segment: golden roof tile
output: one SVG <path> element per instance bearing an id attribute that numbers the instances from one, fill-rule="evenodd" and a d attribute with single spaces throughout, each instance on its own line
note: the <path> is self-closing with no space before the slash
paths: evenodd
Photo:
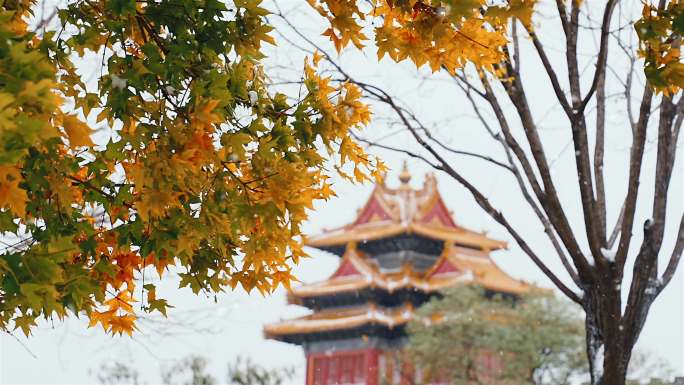
<path id="1" fill-rule="evenodd" d="M 391 309 L 379 307 L 373 304 L 367 304 L 352 308 L 325 310 L 298 318 L 265 325 L 264 332 L 266 338 L 276 339 L 283 336 L 295 334 L 304 334 L 329 331 L 351 329 L 370 324 L 382 325 L 391 328 L 406 324 L 414 316 L 414 309 L 409 303 L 400 307 Z"/>
<path id="2" fill-rule="evenodd" d="M 473 283 L 477 284 L 489 290 L 506 293 L 515 294 L 524 294 L 536 289 L 536 287 L 521 280 L 514 279 L 500 269 L 488 254 L 478 255 L 474 255 L 473 251 L 462 248 L 454 247 L 449 250 L 448 258 L 457 268 L 472 272 L 473 278 Z"/>
<path id="3" fill-rule="evenodd" d="M 454 222 L 438 190 L 436 178 L 430 174 L 426 176 L 423 187 L 419 189 L 413 189 L 406 183 L 395 189 L 390 188 L 383 184 L 377 184 L 368 200 L 352 223 L 342 227 L 325 232 L 319 235 L 308 237 L 306 242 L 308 246 L 315 247 L 341 246 L 351 242 L 363 242 L 398 235 L 403 233 L 416 234 L 429 238 L 487 250 L 494 250 L 506 247 L 507 243 L 489 238 L 484 234 L 465 229 Z"/>

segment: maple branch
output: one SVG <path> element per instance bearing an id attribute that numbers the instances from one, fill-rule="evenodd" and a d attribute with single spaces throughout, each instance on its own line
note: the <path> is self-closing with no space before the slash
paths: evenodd
<path id="1" fill-rule="evenodd" d="M 670 95 L 664 95 L 661 102 L 658 126 L 658 136 L 656 162 L 656 170 L 652 213 L 651 218 L 644 223 L 644 238 L 639 252 L 636 257 L 634 264 L 634 272 L 625 315 L 625 322 L 628 322 L 629 331 L 638 333 L 645 322 L 646 314 L 652 303 L 666 285 L 658 279 L 658 257 L 664 237 L 666 212 L 668 201 L 667 196 L 670 184 L 674 159 L 676 155 L 676 142 L 672 142 L 673 128 L 674 119 L 682 105 L 684 98 L 680 98 L 679 104 L 675 105 Z M 669 276 L 668 283 L 675 271 L 681 254 L 681 233 L 684 222 L 680 222 L 679 234 L 665 276 Z"/>
<path id="2" fill-rule="evenodd" d="M 610 27 L 613 12 L 618 2 L 617 0 L 608 0 L 604 11 L 601 29 L 600 45 L 597 63 L 597 69 L 590 88 L 577 110 L 577 114 L 581 114 L 584 110 L 595 92 L 601 83 L 605 81 L 605 77 L 607 60 L 609 47 Z"/>
<path id="3" fill-rule="evenodd" d="M 575 270 L 568 260 L 562 245 L 558 241 L 556 233 L 547 217 L 542 211 L 532 195 L 529 192 L 522 175 L 513 158 L 512 150 L 504 138 L 493 130 L 482 114 L 470 91 L 470 84 L 466 82 L 467 88 L 457 81 L 456 83 L 463 92 L 469 101 L 474 112 L 489 134 L 501 145 L 505 152 L 512 172 L 524 198 L 544 227 L 544 231 L 551 242 L 565 269 L 576 284 L 581 287 L 581 282 Z M 504 116 L 500 122 L 500 126 L 504 125 L 508 126 Z"/>
<path id="4" fill-rule="evenodd" d="M 366 143 L 369 147 L 376 147 L 391 151 L 405 154 L 412 158 L 421 160 L 428 164 L 431 167 L 437 169 L 438 165 L 435 164 L 423 156 L 408 150 L 403 149 L 395 147 L 384 145 L 377 142 L 365 139 L 352 132 L 351 134 L 353 138 L 363 143 Z"/>
<path id="5" fill-rule="evenodd" d="M 26 250 L 23 244 L 29 244 L 29 249 L 36 241 L 33 236 L 29 236 L 29 237 L 21 239 L 15 243 L 12 244 L 0 239 L 0 243 L 6 247 L 4 249 L 0 250 L 0 252 L 5 253 L 10 251 L 13 249 L 20 252 Z M 14 275 L 14 273 L 10 270 L 11 274 Z"/>
<path id="6" fill-rule="evenodd" d="M 487 90 L 483 91 L 478 89 L 469 81 L 465 75 L 466 74 L 460 74 L 456 71 L 453 76 L 454 80 L 456 80 L 460 81 L 464 84 L 467 85 L 468 92 L 474 92 L 483 99 L 488 102 L 488 99 L 486 91 Z M 457 84 L 459 84 L 458 81 Z"/>
<path id="7" fill-rule="evenodd" d="M 136 12 L 136 18 L 137 18 L 142 30 L 144 31 L 146 30 L 150 35 L 164 55 L 165 57 L 170 52 L 156 32 L 153 27 L 145 17 L 143 13 Z"/>
<path id="8" fill-rule="evenodd" d="M 615 260 L 620 272 L 624 266 L 629 246 L 632 236 L 631 230 L 633 225 L 635 215 L 637 198 L 639 187 L 639 179 L 641 171 L 646 138 L 646 133 L 651 111 L 651 107 L 653 92 L 648 83 L 644 88 L 640 109 L 639 118 L 636 124 L 629 164 L 629 173 L 627 185 L 627 194 L 625 198 L 624 205 L 625 214 L 622 222 L 621 233 Z"/>
<path id="9" fill-rule="evenodd" d="M 19 344 L 23 348 L 35 359 L 37 360 L 38 356 L 30 350 L 28 346 L 22 341 L 11 331 L 5 328 L 4 324 L 0 329 L 4 332 L 9 335 L 16 340 Z M 3 298 L 1 297 L 0 297 L 1 300 Z"/>
<path id="10" fill-rule="evenodd" d="M 664 289 L 669 283 L 673 277 L 676 271 L 681 258 L 684 251 L 684 215 L 683 213 L 679 226 L 678 235 L 671 255 L 667 266 L 663 274 L 660 279 L 660 282 L 657 289 L 658 293 Z"/>
<path id="11" fill-rule="evenodd" d="M 168 54 L 168 50 L 152 26 L 142 13 L 136 11 L 136 20 L 140 29 L 143 40 L 146 44 L 148 41 L 148 33 L 165 57 Z M 164 100 L 173 106 L 175 112 L 187 118 L 184 110 L 174 101 L 161 80 L 158 74 L 155 74 L 155 78 L 158 88 L 164 97 Z M 189 82 L 192 82 L 194 74 L 190 73 L 190 71 L 184 71 L 191 77 Z M 138 95 L 144 105 L 144 100 L 141 95 Z M 186 93 L 190 87 L 186 87 Z M 184 97 L 181 100 L 182 103 Z"/>
<path id="12" fill-rule="evenodd" d="M 251 203 L 248 192 L 250 191 L 253 192 L 260 192 L 262 191 L 258 189 L 250 186 L 249 184 L 253 182 L 245 182 L 231 170 L 228 166 L 229 162 L 225 162 L 221 161 L 222 165 L 224 166 L 224 170 L 228 172 L 228 174 L 242 186 L 244 191 L 248 193 L 244 195 L 250 203 Z"/>
<path id="13" fill-rule="evenodd" d="M 514 138 L 512 134 L 504 113 L 486 78 L 482 76 L 482 82 L 487 93 L 487 97 L 494 112 L 505 138 L 506 148 L 512 150 L 516 156 L 522 167 L 528 182 L 532 188 L 540 203 L 547 215 L 541 215 L 541 212 L 537 213 L 537 208 L 535 203 L 530 198 L 528 201 L 545 228 L 545 232 L 553 244 L 562 263 L 566 270 L 575 282 L 579 284 L 579 278 L 576 272 L 568 262 L 564 251 L 554 235 L 558 234 L 567 249 L 571 245 L 576 243 L 572 235 L 572 231 L 567 229 L 564 230 L 558 230 L 564 227 L 561 221 L 554 220 L 553 214 L 554 210 L 549 206 L 546 192 L 542 190 L 538 183 L 533 170 L 523 150 Z M 527 194 L 527 189 L 523 187 L 523 195 Z M 581 266 L 581 260 L 575 264 Z M 552 222 L 555 230 L 551 228 Z M 588 271 L 588 266 L 583 268 Z M 578 244 L 575 248 L 579 249 Z"/>
<path id="14" fill-rule="evenodd" d="M 656 156 L 656 173 L 654 181 L 654 192 L 652 212 L 651 216 L 653 223 L 653 238 L 655 253 L 656 255 L 660 249 L 664 233 L 666 211 L 668 202 L 667 195 L 669 190 L 673 163 L 670 159 L 674 159 L 675 153 L 675 143 L 671 143 L 672 135 L 672 127 L 677 110 L 671 96 L 665 95 L 662 99 L 658 127 L 657 155 Z"/>
<path id="15" fill-rule="evenodd" d="M 568 79 L 572 104 L 573 109 L 577 109 L 581 103 L 580 74 L 577 53 L 577 40 L 579 32 L 579 20 L 580 2 L 572 0 L 571 2 L 570 17 L 568 28 L 568 32 L 566 35 L 566 58 L 568 73 Z M 573 118 L 574 112 L 569 115 L 571 121 Z"/>
<path id="16" fill-rule="evenodd" d="M 589 246 L 592 254 L 600 266 L 607 268 L 608 261 L 604 258 L 600 250 L 605 242 L 605 228 L 602 224 L 601 216 L 597 210 L 594 195 L 594 180 L 592 176 L 587 133 L 587 127 L 582 104 L 580 84 L 580 74 L 577 55 L 577 40 L 579 32 L 579 2 L 571 1 L 570 21 L 566 35 L 566 58 L 568 70 L 568 78 L 572 103 L 572 109 L 568 115 L 570 121 L 575 154 L 575 160 L 586 233 L 589 242 Z M 601 37 L 607 49 L 607 33 Z M 605 67 L 601 72 L 605 75 Z M 605 19 L 610 20 L 610 14 Z M 608 55 L 605 49 L 603 54 Z"/>
<path id="17" fill-rule="evenodd" d="M 546 72 L 551 82 L 552 87 L 557 98 L 561 106 L 568 117 L 572 117 L 573 112 L 561 87 L 556 73 L 541 43 L 537 37 L 535 32 L 530 28 L 527 28 L 528 34 L 536 50 Z M 517 72 L 515 75 L 520 76 Z"/>
<path id="18" fill-rule="evenodd" d="M 273 173 L 257 178 L 247 181 L 243 182 L 247 185 L 257 182 L 259 182 L 273 177 L 279 174 L 279 172 L 273 172 Z"/>
<path id="19" fill-rule="evenodd" d="M 466 151 L 459 150 L 453 149 L 445 145 L 439 141 L 435 139 L 430 136 L 429 138 L 435 142 L 439 146 L 449 152 L 460 155 L 464 155 L 473 157 L 481 159 L 489 162 L 495 165 L 505 169 L 509 171 L 513 171 L 511 167 L 490 157 L 483 155 Z"/>
<path id="20" fill-rule="evenodd" d="M 459 155 L 463 155 L 473 157 L 489 162 L 496 166 L 503 168 L 510 172 L 514 172 L 510 165 L 505 164 L 488 156 L 480 154 L 467 151 L 459 150 L 454 149 L 444 144 L 439 140 L 437 140 L 423 124 L 417 118 L 413 113 L 402 107 L 399 107 L 417 124 L 418 124 L 427 137 L 436 144 L 440 147 L 449 152 Z"/>
<path id="21" fill-rule="evenodd" d="M 648 220 L 644 222 L 643 231 L 644 235 L 642 244 L 633 264 L 633 275 L 625 309 L 620 324 L 624 331 L 624 344 L 631 349 L 639 335 L 645 323 L 649 308 L 655 299 L 658 293 L 657 286 L 657 264 L 658 256 L 656 248 L 659 248 L 654 241 L 654 232 L 655 228 L 652 221 Z"/>
<path id="22" fill-rule="evenodd" d="M 556 5 L 558 10 L 559 16 L 563 30 L 567 39 L 567 35 L 570 33 L 569 30 L 568 19 L 567 12 L 564 0 L 556 0 Z"/>
<path id="23" fill-rule="evenodd" d="M 620 213 L 617 219 L 612 232 L 608 239 L 607 238 L 606 247 L 608 249 L 612 249 L 615 242 L 620 232 L 622 221 L 624 220 L 625 210 L 625 204 L 624 201 L 621 208 Z"/>
<path id="24" fill-rule="evenodd" d="M 541 201 L 544 194 L 538 181 L 530 162 L 527 157 L 524 151 L 514 136 L 506 118 L 505 114 L 494 93 L 489 82 L 485 76 L 481 76 L 481 82 L 485 89 L 485 98 L 489 103 L 496 117 L 506 142 L 506 145 L 512 150 L 522 167 L 525 173 L 527 179 L 538 198 Z"/>
<path id="25" fill-rule="evenodd" d="M 622 41 L 619 36 L 616 36 L 616 41 L 618 46 L 629 59 L 628 75 L 623 85 L 625 90 L 624 93 L 626 101 L 626 107 L 629 121 L 633 136 L 636 131 L 636 123 L 634 116 L 632 105 L 632 99 L 631 94 L 633 82 L 635 64 L 637 59 L 633 53 L 633 47 L 628 48 Z M 614 74 L 616 78 L 620 79 L 622 77 L 613 71 L 611 66 L 607 66 Z"/>
<path id="26" fill-rule="evenodd" d="M 584 115 L 579 115 L 577 118 L 571 121 L 571 128 L 575 153 L 575 162 L 577 170 L 578 182 L 586 233 L 590 249 L 596 261 L 605 266 L 607 262 L 602 254 L 600 250 L 604 243 L 605 235 L 605 228 L 601 226 L 602 222 L 595 206 L 596 202 L 594 196 L 593 180 L 591 169 L 591 162 L 589 156 L 589 148 L 587 130 Z"/>
<path id="27" fill-rule="evenodd" d="M 88 181 L 84 181 L 74 177 L 70 175 L 65 175 L 65 177 L 75 183 L 83 186 L 88 189 L 97 193 L 108 199 L 109 201 L 114 202 L 116 201 L 116 197 L 112 195 L 107 193 L 100 189 L 94 186 Z M 133 205 L 124 201 L 125 202 L 121 202 L 122 205 L 130 209 L 133 209 Z"/>
<path id="28" fill-rule="evenodd" d="M 606 104 L 605 85 L 607 60 L 603 60 L 603 62 L 597 71 L 595 80 L 596 100 L 596 132 L 594 148 L 593 167 L 594 177 L 596 188 L 595 210 L 599 221 L 598 226 L 602 230 L 600 239 L 601 243 L 605 244 L 605 234 L 607 230 L 605 181 L 603 172 L 604 164 L 605 134 L 605 129 L 606 115 L 605 117 Z M 602 33 L 602 39 L 601 44 L 604 44 L 604 37 L 607 45 L 608 36 L 607 32 L 604 36 Z M 607 48 L 606 53 L 605 57 L 607 57 Z"/>
<path id="29" fill-rule="evenodd" d="M 515 107 L 522 124 L 529 145 L 544 186 L 543 193 L 540 187 L 535 188 L 536 177 L 532 178 L 534 174 L 531 169 L 526 171 L 526 175 L 536 193 L 541 204 L 573 260 L 583 281 L 590 282 L 594 279 L 595 273 L 582 253 L 561 204 L 550 173 L 550 169 L 537 130 L 519 75 L 509 82 L 502 81 L 501 83 L 510 99 Z M 485 77 L 481 77 L 489 95 L 493 102 L 498 103 Z M 510 73 L 510 62 L 506 62 Z M 524 169 L 529 166 L 522 163 Z"/>
<path id="30" fill-rule="evenodd" d="M 524 239 L 519 234 L 510 224 L 503 214 L 494 208 L 489 201 L 475 186 L 470 183 L 439 156 L 435 150 L 420 138 L 415 130 L 409 128 L 418 142 L 440 161 L 440 166 L 436 169 L 444 171 L 468 190 L 482 209 L 486 211 L 490 216 L 507 229 L 507 230 L 516 241 L 521 248 L 545 275 L 554 283 L 556 287 L 575 303 L 581 304 L 581 298 L 564 284 L 540 259 L 528 245 Z"/>
<path id="31" fill-rule="evenodd" d="M 684 96 L 682 96 L 677 104 L 676 119 L 672 129 L 672 135 L 671 142 L 675 149 L 677 148 L 677 144 L 682 125 L 684 121 Z M 671 162 L 674 163 L 675 157 L 676 154 L 672 154 Z"/>
<path id="32" fill-rule="evenodd" d="M 437 170 L 444 171 L 469 191 L 480 207 L 505 228 L 521 248 L 535 264 L 554 284 L 563 293 L 574 302 L 581 304 L 581 298 L 561 281 L 541 260 L 522 237 L 508 221 L 505 216 L 492 205 L 486 196 L 479 191 L 479 189 L 472 184 L 453 168 L 449 164 L 437 151 L 418 134 L 418 130 L 412 125 L 406 115 L 404 110 L 395 103 L 392 97 L 388 95 L 385 91 L 381 91 L 384 96 L 381 100 L 397 113 L 398 117 L 417 142 L 433 156 L 439 163 L 433 166 Z"/>
<path id="33" fill-rule="evenodd" d="M 521 65 L 520 60 L 520 48 L 518 32 L 518 24 L 517 19 L 513 18 L 511 21 L 512 25 L 512 36 L 513 50 L 514 70 L 516 74 L 519 74 Z"/>
<path id="34" fill-rule="evenodd" d="M 457 155 L 463 155 L 472 157 L 480 159 L 488 162 L 494 165 L 502 168 L 508 171 L 513 172 L 512 168 L 508 165 L 490 157 L 485 155 L 480 154 L 467 151 L 459 150 L 454 149 L 447 146 L 440 141 L 436 139 L 427 131 L 425 131 L 426 136 L 440 147 L 447 151 Z"/>
<path id="35" fill-rule="evenodd" d="M 133 304 L 128 302 L 121 298 L 120 298 L 118 293 L 114 294 L 111 290 L 107 290 L 105 291 L 114 297 L 111 299 L 116 299 L 117 301 L 122 303 L 127 306 L 132 307 L 133 307 Z"/>
<path id="36" fill-rule="evenodd" d="M 577 55 L 577 42 L 579 27 L 578 19 L 580 3 L 573 1 L 571 5 L 570 20 L 566 30 L 566 58 L 568 70 L 568 79 L 572 104 L 572 108 L 564 108 L 570 121 L 575 154 L 575 160 L 586 233 L 588 239 L 591 252 L 598 264 L 607 267 L 607 262 L 600 251 L 605 239 L 605 226 L 600 225 L 605 221 L 602 220 L 594 198 L 594 180 L 592 176 L 585 116 L 581 104 L 580 76 Z M 566 9 L 561 5 L 557 5 L 561 14 Z M 534 46 L 542 45 L 537 41 Z M 605 40 L 610 36 L 606 35 Z"/>

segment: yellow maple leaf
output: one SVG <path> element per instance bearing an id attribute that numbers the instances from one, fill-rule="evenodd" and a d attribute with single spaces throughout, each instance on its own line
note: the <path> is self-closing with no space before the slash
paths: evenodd
<path id="1" fill-rule="evenodd" d="M 99 323 L 103 328 L 106 332 L 109 328 L 110 324 L 110 320 L 115 316 L 116 310 L 110 310 L 101 312 L 93 311 L 89 316 L 90 319 L 88 327 L 94 327 Z"/>
<path id="2" fill-rule="evenodd" d="M 133 330 L 136 330 L 135 321 L 137 317 L 131 314 L 126 314 L 126 315 L 114 317 L 110 320 L 110 327 L 109 331 L 113 334 L 117 334 L 121 335 L 125 333 L 131 337 Z"/>
<path id="3" fill-rule="evenodd" d="M 115 311 L 122 310 L 128 313 L 132 313 L 133 311 L 132 303 L 137 302 L 130 294 L 127 290 L 123 290 L 113 297 L 105 301 L 104 304 L 109 307 L 109 311 Z"/>
<path id="4" fill-rule="evenodd" d="M 200 237 L 199 237 L 191 231 L 186 231 L 181 234 L 176 242 L 176 250 L 177 256 L 184 253 L 188 256 L 192 256 L 199 245 Z"/>
<path id="5" fill-rule="evenodd" d="M 82 122 L 74 115 L 67 115 L 63 117 L 63 126 L 68 138 L 69 142 L 72 147 L 89 146 L 93 145 L 90 135 L 92 132 L 91 128 L 86 124 Z"/>
<path id="6" fill-rule="evenodd" d="M 323 55 L 320 51 L 316 50 L 317 51 L 314 51 L 312 59 L 313 65 L 317 67 L 320 61 L 323 57 Z"/>
<path id="7" fill-rule="evenodd" d="M 222 118 L 220 114 L 216 112 L 216 108 L 219 104 L 219 100 L 209 100 L 205 102 L 200 100 L 197 101 L 194 111 L 190 115 L 192 128 L 208 131 L 206 130 L 211 130 L 212 124 L 222 121 Z"/>
<path id="8" fill-rule="evenodd" d="M 0 207 L 4 208 L 8 208 L 15 214 L 19 216 L 24 216 L 28 197 L 25 190 L 19 187 L 19 183 L 23 180 L 18 167 L 9 165 L 0 165 Z"/>
<path id="9" fill-rule="evenodd" d="M 275 290 L 279 285 L 283 285 L 287 290 L 291 290 L 291 283 L 298 281 L 296 277 L 292 275 L 290 269 L 286 270 L 277 270 L 271 273 L 272 286 Z"/>
<path id="10" fill-rule="evenodd" d="M 137 212 L 144 220 L 162 217 L 165 215 L 168 209 L 178 203 L 178 194 L 167 191 L 163 191 L 150 188 L 144 188 L 141 194 L 141 199 L 136 204 Z"/>

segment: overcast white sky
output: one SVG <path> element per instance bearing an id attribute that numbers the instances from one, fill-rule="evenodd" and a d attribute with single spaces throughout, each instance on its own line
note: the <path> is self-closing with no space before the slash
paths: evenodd
<path id="1" fill-rule="evenodd" d="M 240 355 L 250 356 L 256 362 L 269 367 L 293 365 L 299 368 L 293 384 L 304 384 L 304 356 L 298 347 L 262 339 L 261 328 L 266 323 L 307 313 L 306 309 L 286 305 L 282 289 L 267 298 L 238 291 L 219 295 L 216 299 L 193 296 L 188 290 L 176 290 L 177 280 L 171 276 L 163 281 L 159 295 L 164 296 L 175 306 L 169 319 L 140 323 L 141 331 L 132 338 L 105 336 L 101 329 L 85 329 L 87 322 L 75 319 L 53 324 L 43 323 L 32 338 L 0 334 L 0 384 L 88 384 L 96 381 L 89 371 L 98 368 L 101 363 L 117 360 L 135 367 L 150 384 L 158 382 L 158 369 L 190 354 L 209 356 L 210 369 L 220 381 L 224 381 L 226 364 Z M 486 135 L 457 88 L 442 75 L 431 75 L 406 63 L 397 65 L 385 60 L 378 66 L 373 50 L 362 53 L 345 51 L 339 59 L 343 66 L 357 78 L 384 87 L 412 108 L 445 141 L 457 148 L 500 155 Z M 544 74 L 539 72 L 538 60 L 529 47 L 523 47 L 523 76 L 533 97 L 531 102 L 552 166 L 553 175 L 572 224 L 581 229 L 582 217 L 578 199 L 572 149 L 568 150 L 570 134 L 560 109 L 551 94 Z M 684 284 L 681 270 L 653 307 L 637 348 L 665 360 L 676 373 L 684 376 Z M 452 161 L 503 210 L 549 264 L 562 275 L 562 268 L 531 212 L 518 202 L 522 199 L 510 177 L 474 159 L 452 157 Z M 494 253 L 495 261 L 512 276 L 550 287 L 550 283 L 514 244 L 504 230 L 485 215 L 463 189 L 448 177 L 438 174 L 440 190 L 458 223 L 474 230 L 488 231 L 491 236 L 510 241 L 511 249 Z M 615 97 L 609 105 L 606 157 L 606 169 L 610 219 L 614 222 L 625 190 L 625 161 L 631 141 L 622 99 Z M 338 180 L 336 186 L 339 197 L 317 206 L 304 230 L 312 234 L 350 222 L 370 193 L 370 186 L 354 186 Z M 543 3 L 535 20 L 554 61 L 561 60 L 564 41 L 549 5 Z M 671 250 L 674 224 L 684 208 L 684 163 L 680 154 L 675 167 L 670 195 L 669 220 L 670 226 L 664 250 Z M 309 282 L 326 278 L 336 268 L 337 258 L 311 249 L 312 258 L 304 261 L 295 269 L 302 281 Z M 320 19 L 313 17 L 302 0 L 279 0 L 281 7 L 292 11 L 292 19 L 307 35 L 325 44 L 318 36 L 323 29 Z M 301 52 L 284 43 L 270 51 L 269 64 L 294 68 L 277 72 L 284 78 L 297 79 L 302 63 Z M 364 131 L 368 138 L 385 137 L 396 129 L 386 123 L 387 111 L 376 106 L 377 120 Z M 651 190 L 655 153 L 655 134 L 650 134 L 642 184 L 647 198 Z M 393 170 L 387 182 L 396 184 L 396 173 L 405 157 L 387 152 L 379 152 Z M 581 57 L 588 69 L 595 55 L 594 41 L 587 35 L 581 45 Z M 395 134 L 385 139 L 387 143 L 417 150 L 417 146 L 407 135 Z M 420 185 L 427 167 L 417 161 L 409 161 L 415 188 Z M 646 219 L 648 200 L 640 201 L 639 223 Z M 625 62 L 611 56 L 611 64 L 620 72 Z M 620 13 L 621 18 L 637 9 L 633 7 Z M 282 30 L 286 35 L 301 43 L 290 31 Z M 609 86 L 619 90 L 617 82 L 609 80 Z M 593 6 L 604 2 L 587 2 Z"/>

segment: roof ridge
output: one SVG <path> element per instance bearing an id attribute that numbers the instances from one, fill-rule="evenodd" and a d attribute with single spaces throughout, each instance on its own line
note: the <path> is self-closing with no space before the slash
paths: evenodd
<path id="1" fill-rule="evenodd" d="M 506 243 L 488 237 L 485 233 L 466 228 L 456 222 L 437 186 L 437 181 L 435 175 L 427 174 L 422 189 L 413 189 L 407 184 L 402 184 L 402 188 L 392 189 L 381 183 L 375 185 L 370 195 L 352 222 L 340 227 L 307 238 L 307 246 L 323 248 L 333 246 L 341 246 L 351 241 L 373 240 L 405 233 L 417 233 L 425 237 L 438 240 L 451 241 L 464 245 L 490 250 L 508 247 Z"/>

